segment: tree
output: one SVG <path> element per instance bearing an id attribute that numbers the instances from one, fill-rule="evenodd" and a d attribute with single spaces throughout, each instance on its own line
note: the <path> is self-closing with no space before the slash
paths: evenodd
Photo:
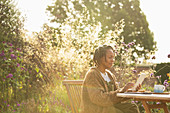
<path id="1" fill-rule="evenodd" d="M 21 16 L 20 12 L 17 10 L 15 5 L 14 4 L 13 0 L 0 0 L 0 42 L 5 41 L 9 41 L 13 43 L 14 45 L 18 45 L 16 46 L 23 44 L 19 42 L 21 41 L 21 31 L 23 27 L 23 23 L 24 19 Z"/>
<path id="2" fill-rule="evenodd" d="M 91 20 L 91 21 L 88 22 L 101 22 L 102 26 L 102 31 L 101 35 L 108 31 L 109 30 L 114 30 L 115 28 L 115 23 L 123 19 L 124 19 L 125 23 L 124 32 L 122 32 L 120 38 L 124 38 L 125 43 L 135 42 L 135 46 L 133 48 L 133 61 L 135 57 L 134 53 L 135 54 L 137 54 L 139 58 L 140 57 L 145 57 L 145 59 L 149 58 L 147 57 L 148 53 L 149 53 L 156 50 L 156 43 L 154 40 L 154 36 L 152 32 L 150 30 L 148 26 L 149 25 L 146 19 L 145 15 L 142 11 L 140 7 L 140 3 L 139 0 L 83 0 L 81 1 L 77 0 L 71 1 L 73 0 L 56 0 L 56 1 L 53 6 L 48 6 L 47 10 L 50 12 L 53 17 L 53 19 L 51 19 L 51 22 L 55 22 L 60 23 L 64 22 L 66 17 L 70 16 L 66 13 L 69 12 L 70 6 L 69 4 L 72 3 L 75 10 L 78 11 L 83 12 L 85 7 L 89 11 Z M 70 12 L 73 16 L 77 13 L 71 12 Z"/>

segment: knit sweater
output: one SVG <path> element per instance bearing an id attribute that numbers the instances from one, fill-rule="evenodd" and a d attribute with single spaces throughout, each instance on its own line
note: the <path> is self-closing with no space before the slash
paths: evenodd
<path id="1" fill-rule="evenodd" d="M 86 75 L 83 83 L 82 94 L 81 100 L 80 113 L 108 113 L 110 108 L 114 109 L 114 107 L 113 105 L 122 101 L 124 99 L 119 97 L 116 96 L 116 95 L 119 91 L 120 93 L 120 88 L 119 88 L 117 83 L 116 82 L 116 77 L 109 71 L 107 71 L 107 73 L 111 81 L 109 82 L 109 86 L 107 83 L 103 78 L 101 75 L 100 71 L 97 68 L 93 67 L 88 71 Z M 112 90 L 110 92 L 109 89 L 111 88 L 109 88 L 111 85 Z"/>

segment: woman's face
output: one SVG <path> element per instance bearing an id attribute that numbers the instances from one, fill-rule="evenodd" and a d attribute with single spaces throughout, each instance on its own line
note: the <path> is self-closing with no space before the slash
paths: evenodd
<path id="1" fill-rule="evenodd" d="M 106 69 L 110 69 L 112 66 L 114 62 L 114 53 L 112 49 L 108 49 L 106 52 L 106 57 L 102 57 L 101 60 L 100 66 L 101 65 Z"/>

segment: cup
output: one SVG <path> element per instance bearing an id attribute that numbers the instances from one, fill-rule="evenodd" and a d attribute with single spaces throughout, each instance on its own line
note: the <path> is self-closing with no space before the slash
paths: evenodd
<path id="1" fill-rule="evenodd" d="M 163 93 L 164 89 L 165 91 L 165 86 L 163 85 L 154 85 L 154 92 L 157 93 Z"/>

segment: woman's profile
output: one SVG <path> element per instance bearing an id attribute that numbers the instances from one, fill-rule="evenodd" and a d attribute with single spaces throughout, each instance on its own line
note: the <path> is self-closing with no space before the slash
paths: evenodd
<path id="1" fill-rule="evenodd" d="M 125 92 L 130 88 L 132 88 L 134 84 L 132 83 L 127 83 L 123 88 L 119 88 L 119 87 L 117 83 L 115 75 L 112 74 L 109 70 L 112 66 L 114 62 L 115 53 L 112 47 L 107 45 L 104 45 L 97 48 L 94 53 L 93 60 L 95 66 L 90 68 L 88 72 L 86 73 L 83 84 L 82 93 L 82 98 L 81 102 L 80 113 L 139 113 L 138 107 L 134 104 L 125 102 L 125 100 L 126 99 L 117 97 L 116 94 L 120 92 Z M 139 90 L 141 86 L 139 85 L 136 90 Z"/>

